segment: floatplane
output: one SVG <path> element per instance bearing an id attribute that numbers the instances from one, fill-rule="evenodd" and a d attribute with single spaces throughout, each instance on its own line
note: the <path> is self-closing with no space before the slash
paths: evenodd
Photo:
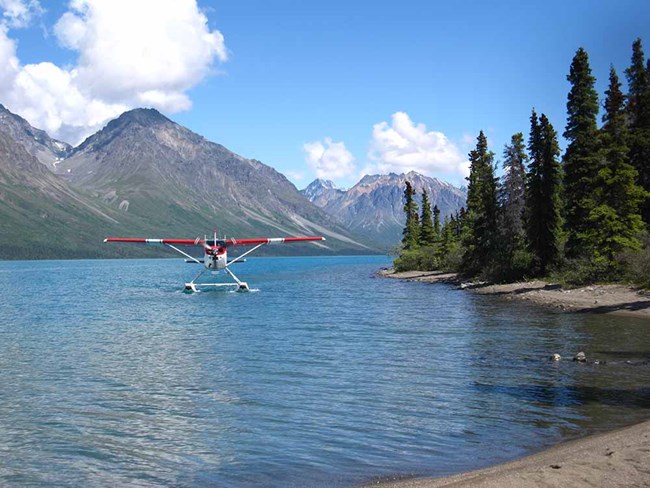
<path id="1" fill-rule="evenodd" d="M 319 236 L 297 237 L 261 238 L 244 239 L 224 238 L 218 239 L 216 229 L 212 239 L 205 238 L 187 239 L 163 239 L 111 237 L 104 239 L 104 242 L 123 243 L 136 243 L 154 245 L 162 245 L 170 248 L 184 256 L 186 262 L 191 263 L 203 264 L 204 268 L 197 276 L 185 285 L 185 290 L 189 292 L 196 292 L 201 287 L 233 287 L 239 291 L 250 291 L 248 283 L 240 280 L 229 267 L 236 263 L 244 262 L 246 257 L 264 245 L 273 244 L 292 243 L 310 241 L 322 241 L 326 238 Z M 229 282 L 207 283 L 197 281 L 208 271 L 217 272 L 222 270 L 233 280 Z M 232 260 L 228 260 L 227 249 L 233 246 L 255 246 Z M 197 258 L 182 250 L 178 246 L 189 246 L 203 248 L 204 253 L 203 259 Z"/>

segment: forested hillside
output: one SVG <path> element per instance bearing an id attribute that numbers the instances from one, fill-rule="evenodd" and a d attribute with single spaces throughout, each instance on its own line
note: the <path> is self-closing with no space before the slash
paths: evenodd
<path id="1" fill-rule="evenodd" d="M 532 110 L 526 145 L 524 133 L 515 133 L 503 151 L 503 177 L 497 178 L 494 152 L 490 150 L 483 130 L 478 136 L 475 149 L 468 154 L 471 164 L 466 208 L 440 223 L 426 206 L 419 214 L 412 185 L 406 184 L 404 209 L 407 220 L 403 233 L 402 250 L 395 262 L 396 269 L 444 269 L 497 281 L 502 281 L 551 275 L 560 280 L 578 283 L 601 281 L 631 280 L 644 285 L 650 285 L 650 242 L 648 235 L 650 216 L 650 62 L 645 57 L 640 38 L 633 43 L 631 64 L 625 71 L 628 93 L 623 93 L 622 84 L 614 67 L 610 67 L 608 87 L 601 102 L 595 87 L 596 79 L 591 70 L 587 52 L 581 48 L 575 53 L 567 78 L 571 86 L 567 99 L 567 119 L 563 136 L 568 144 L 561 160 L 557 131 L 546 115 Z"/>

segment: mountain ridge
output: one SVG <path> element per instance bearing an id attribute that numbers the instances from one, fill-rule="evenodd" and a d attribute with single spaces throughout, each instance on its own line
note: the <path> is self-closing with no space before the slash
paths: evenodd
<path id="1" fill-rule="evenodd" d="M 65 147 L 67 156 L 28 174 L 40 187 L 61 186 L 69 193 L 69 200 L 76 198 L 101 211 L 115 221 L 109 226 L 103 224 L 92 232 L 99 243 L 109 228 L 114 235 L 150 235 L 153 228 L 170 235 L 193 236 L 213 227 L 215 222 L 226 234 L 243 236 L 324 235 L 329 239 L 318 248 L 311 246 L 278 247 L 275 252 L 284 253 L 344 252 L 355 253 L 377 252 L 370 242 L 351 233 L 323 210 L 307 201 L 285 176 L 259 161 L 242 157 L 174 122 L 153 109 L 134 109 L 119 116 L 75 148 Z M 22 137 L 16 144 L 37 153 L 48 152 L 37 147 L 39 140 Z M 30 155 L 12 150 L 11 159 L 32 167 L 35 161 Z M 11 140 L 16 132 L 15 127 L 7 129 L 14 119 L 0 120 L 0 128 Z M 81 255 L 106 255 L 103 250 L 89 246 Z M 15 236 L 28 232 L 39 240 L 38 234 L 27 228 L 14 230 L 10 233 Z M 32 197 L 45 202 L 49 199 L 46 192 Z M 49 148 L 49 139 L 41 137 L 41 145 Z M 75 229 L 85 226 L 75 219 Z M 22 201 L 26 207 L 31 206 L 26 196 Z M 0 207 L 0 216 L 9 209 Z"/>
<path id="2" fill-rule="evenodd" d="M 5 133 L 9 134 L 13 139 L 21 144 L 29 154 L 36 157 L 45 166 L 49 167 L 59 160 L 68 156 L 73 149 L 70 144 L 52 138 L 43 130 L 32 127 L 27 120 L 9 111 L 4 105 L 0 104 L 0 125 L 2 125 Z"/>
<path id="3" fill-rule="evenodd" d="M 353 231 L 367 236 L 389 249 L 400 242 L 405 220 L 403 209 L 403 195 L 406 181 L 411 181 L 417 194 L 416 200 L 421 206 L 421 193 L 426 187 L 432 207 L 437 204 L 441 212 L 441 219 L 456 212 L 465 204 L 466 192 L 447 182 L 411 171 L 405 174 L 390 173 L 386 175 L 364 175 L 357 184 L 344 191 L 322 184 L 322 180 L 317 179 L 301 191 L 305 196 L 336 218 Z"/>

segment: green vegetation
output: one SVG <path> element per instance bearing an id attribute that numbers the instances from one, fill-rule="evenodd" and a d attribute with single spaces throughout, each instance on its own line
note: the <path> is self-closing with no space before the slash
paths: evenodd
<path id="1" fill-rule="evenodd" d="M 404 211 L 406 215 L 406 222 L 403 234 L 402 244 L 404 251 L 412 250 L 418 248 L 420 237 L 420 229 L 418 215 L 418 206 L 414 199 L 415 191 L 410 182 L 406 182 L 406 186 L 404 194 L 405 200 Z"/>
<path id="2" fill-rule="evenodd" d="M 560 155 L 556 132 L 547 117 L 543 113 L 538 121 L 534 110 L 531 116 L 531 125 L 529 142 L 530 160 L 525 198 L 527 206 L 526 221 L 527 239 L 527 248 L 531 255 L 531 270 L 535 274 L 544 275 L 550 267 L 559 261 L 562 236 L 561 227 L 562 223 L 561 216 L 562 204 L 560 196 L 560 191 L 562 178 L 560 165 L 556 158 Z"/>
<path id="3" fill-rule="evenodd" d="M 455 215 L 445 216 L 442 227 L 435 207 L 432 215 L 428 195 L 424 194 L 421 218 L 419 223 L 412 186 L 408 183 L 405 191 L 407 220 L 401 251 L 394 264 L 397 271 L 413 269 L 454 271 L 492 281 L 508 281 L 533 277 L 545 277 L 574 284 L 601 281 L 631 281 L 646 287 L 650 286 L 650 237 L 647 232 L 650 221 L 650 61 L 645 60 L 640 39 L 634 41 L 631 66 L 626 71 L 629 93 L 624 96 L 617 73 L 612 66 L 603 104 L 602 127 L 598 127 L 599 100 L 586 51 L 581 48 L 575 54 L 567 78 L 571 85 L 567 105 L 567 122 L 564 135 L 569 144 L 561 162 L 557 133 L 546 115 L 532 111 L 527 149 L 522 132 L 513 135 L 503 152 L 503 176 L 499 181 L 495 176 L 494 153 L 489 150 L 486 137 L 482 131 L 478 135 L 476 148 L 469 153 L 470 167 L 467 206 Z"/>
<path id="4" fill-rule="evenodd" d="M 487 140 L 482 130 L 478 136 L 476 149 L 470 152 L 470 171 L 467 202 L 467 211 L 463 222 L 462 241 L 465 250 L 461 264 L 462 270 L 469 274 L 476 274 L 485 266 L 490 267 L 494 265 L 497 247 L 497 185 L 493 166 L 494 153 L 488 150 Z"/>
<path id="5" fill-rule="evenodd" d="M 422 210 L 420 219 L 421 223 L 419 235 L 418 243 L 423 246 L 435 245 L 437 238 L 436 231 L 434 227 L 433 215 L 427 191 L 424 188 L 422 195 Z"/>
<path id="6" fill-rule="evenodd" d="M 596 230 L 593 220 L 589 219 L 589 214 L 595 208 L 594 194 L 599 163 L 597 116 L 598 112 L 598 96 L 594 88 L 595 80 L 591 73 L 587 54 L 581 47 L 575 55 L 567 78 L 572 86 L 568 96 L 567 108 L 568 116 L 564 136 L 569 142 L 563 161 L 564 169 L 566 228 L 567 232 L 566 255 L 575 258 L 586 252 L 591 243 L 589 238 Z"/>

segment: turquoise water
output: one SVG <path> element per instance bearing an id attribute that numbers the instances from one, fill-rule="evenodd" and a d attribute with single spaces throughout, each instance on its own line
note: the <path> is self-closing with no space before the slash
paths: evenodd
<path id="1" fill-rule="evenodd" d="M 0 486 L 349 486 L 391 475 L 443 475 L 511 459 L 566 439 L 650 417 L 650 330 L 647 321 L 575 314 L 561 314 L 457 290 L 449 286 L 411 283 L 373 277 L 376 270 L 390 263 L 386 257 L 254 258 L 235 269 L 258 293 L 214 291 L 186 294 L 180 289 L 198 270 L 177 260 L 0 262 Z M 549 362 L 546 357 L 555 352 L 569 357 L 580 349 L 590 358 L 608 360 L 606 365 Z"/>

